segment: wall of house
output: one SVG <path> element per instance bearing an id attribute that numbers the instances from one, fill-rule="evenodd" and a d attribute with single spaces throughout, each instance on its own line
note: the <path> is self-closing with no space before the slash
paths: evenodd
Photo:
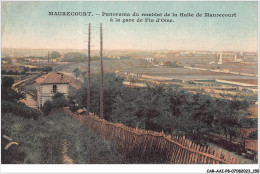
<path id="1" fill-rule="evenodd" d="M 58 92 L 62 93 L 67 97 L 69 93 L 69 84 L 46 84 L 42 85 L 39 85 L 37 88 L 37 101 L 38 107 L 44 106 L 43 105 L 47 100 L 51 100 L 54 95 L 56 94 L 54 93 L 53 92 L 53 85 L 57 85 L 57 89 L 56 92 Z"/>

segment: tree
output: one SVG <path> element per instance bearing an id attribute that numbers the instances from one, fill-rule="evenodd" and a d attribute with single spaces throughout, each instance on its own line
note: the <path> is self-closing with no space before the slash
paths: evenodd
<path id="1" fill-rule="evenodd" d="M 7 73 L 7 75 L 13 75 L 15 73 L 11 70 L 10 69 Z"/>
<path id="2" fill-rule="evenodd" d="M 3 77 L 2 79 L 1 86 L 2 84 L 2 89 L 5 88 L 11 88 L 14 83 L 14 78 L 10 77 Z"/>
<path id="3" fill-rule="evenodd" d="M 47 72 L 48 73 L 52 71 L 52 67 L 48 66 L 49 67 L 44 67 L 42 70 L 42 72 Z"/>
<path id="4" fill-rule="evenodd" d="M 79 68 L 75 68 L 73 72 L 75 77 L 76 77 L 76 81 L 78 76 L 79 78 L 79 76 L 81 73 L 81 72 Z"/>
<path id="5" fill-rule="evenodd" d="M 17 75 L 21 74 L 17 71 L 16 71 L 12 74 Z"/>
<path id="6" fill-rule="evenodd" d="M 52 51 L 50 57 L 51 55 L 52 60 L 53 59 L 57 58 L 61 56 L 59 52 L 57 51 Z"/>
<path id="7" fill-rule="evenodd" d="M 114 73 L 105 73 L 104 76 L 104 118 L 108 120 L 109 120 L 113 109 L 113 105 L 118 95 L 121 95 L 124 87 L 123 84 L 123 78 L 119 76 L 118 76 Z M 100 81 L 100 76 L 96 75 L 91 78 L 90 88 L 93 90 L 91 90 L 91 94 L 90 111 L 95 114 L 99 115 L 100 109 L 99 105 L 100 99 L 99 93 L 100 89 L 99 87 Z M 74 100 L 78 103 L 80 107 L 84 107 L 87 108 L 87 95 L 86 90 L 87 92 L 87 83 L 85 83 L 81 89 L 77 91 L 76 96 L 75 94 Z"/>
<path id="8" fill-rule="evenodd" d="M 4 77 L 2 78 L 1 87 L 1 100 L 5 100 L 14 102 L 18 102 L 20 99 L 24 98 L 24 95 L 22 93 L 16 92 L 13 88 L 12 90 L 12 86 L 14 83 L 14 79 L 11 77 Z"/>
<path id="9" fill-rule="evenodd" d="M 115 122 L 119 122 L 131 127 L 138 127 L 143 129 L 147 129 L 151 130 L 158 131 L 164 130 L 166 132 L 170 132 L 171 130 L 169 122 L 171 110 L 168 104 L 167 104 L 169 99 L 165 88 L 161 86 L 157 86 L 153 88 L 136 89 L 134 88 L 124 88 L 122 95 L 118 96 L 114 105 L 112 115 L 111 120 Z"/>
<path id="10" fill-rule="evenodd" d="M 24 70 L 22 71 L 27 72 L 30 70 L 29 67 L 25 67 L 23 68 Z"/>
<path id="11" fill-rule="evenodd" d="M 6 74 L 6 70 L 1 70 L 1 74 L 4 75 Z"/>
<path id="12" fill-rule="evenodd" d="M 63 61 L 68 62 L 72 62 L 85 61 L 87 60 L 87 56 L 83 53 L 77 52 L 71 52 L 66 54 L 65 53 Z"/>
<path id="13" fill-rule="evenodd" d="M 41 109 L 43 111 L 44 115 L 48 115 L 53 108 L 53 102 L 49 100 L 47 100 L 43 105 Z"/>
<path id="14" fill-rule="evenodd" d="M 53 107 L 56 108 L 60 108 L 68 106 L 68 102 L 65 96 L 64 95 L 64 94 L 58 92 L 56 93 L 55 94 L 52 98 L 53 102 Z"/>

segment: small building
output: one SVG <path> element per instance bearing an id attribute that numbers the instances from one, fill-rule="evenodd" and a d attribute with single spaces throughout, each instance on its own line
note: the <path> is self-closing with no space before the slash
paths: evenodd
<path id="1" fill-rule="evenodd" d="M 154 58 L 147 57 L 149 58 L 145 58 L 145 62 L 146 61 L 150 63 L 153 63 L 154 59 Z"/>
<path id="2" fill-rule="evenodd" d="M 58 92 L 64 94 L 65 97 L 67 97 L 69 93 L 69 85 L 70 81 L 66 79 L 62 73 L 51 72 L 51 73 L 45 75 L 35 80 L 35 81 L 37 84 L 37 105 L 39 108 L 43 106 L 44 103 L 48 100 L 52 100 L 52 97 Z"/>

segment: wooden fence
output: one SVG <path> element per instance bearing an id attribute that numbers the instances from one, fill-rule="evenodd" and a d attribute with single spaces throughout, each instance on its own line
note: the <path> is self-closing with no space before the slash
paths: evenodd
<path id="1" fill-rule="evenodd" d="M 184 137 L 173 136 L 164 134 L 164 132 L 156 132 L 147 130 L 130 128 L 122 124 L 109 122 L 96 116 L 89 116 L 77 115 L 66 109 L 66 112 L 70 114 L 73 118 L 78 120 L 81 124 L 86 125 L 89 129 L 105 139 L 110 140 L 116 142 L 119 149 L 122 153 L 128 156 L 134 157 L 136 163 L 163 163 L 186 164 L 238 164 L 239 162 L 236 157 L 231 157 L 227 151 L 224 155 L 222 152 L 222 148 L 218 151 L 212 148 L 207 147 L 198 145 L 192 142 Z"/>

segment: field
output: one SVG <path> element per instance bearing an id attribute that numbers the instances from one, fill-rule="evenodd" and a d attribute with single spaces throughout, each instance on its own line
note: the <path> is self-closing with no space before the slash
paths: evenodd
<path id="1" fill-rule="evenodd" d="M 217 67 L 221 67 L 220 68 L 229 70 L 235 72 L 243 73 L 256 74 L 258 73 L 258 66 L 256 65 L 249 65 L 238 63 L 225 63 L 221 65 L 207 65 L 199 64 L 195 66 L 198 67 L 210 69 L 213 69 L 211 68 L 216 69 Z"/>
<path id="2" fill-rule="evenodd" d="M 169 68 L 157 67 L 155 68 L 137 68 L 129 69 L 125 70 L 125 72 L 132 73 L 145 74 L 143 75 L 159 76 L 168 77 L 174 79 L 187 79 L 206 80 L 225 79 L 256 79 L 255 77 L 251 77 L 236 75 L 224 73 L 207 71 L 196 70 L 183 68 Z"/>
<path id="3" fill-rule="evenodd" d="M 109 60 L 105 60 L 103 61 L 104 67 L 104 72 L 113 72 L 122 70 L 127 69 L 131 69 L 135 67 L 145 67 L 147 63 L 143 60 L 127 59 L 118 60 L 116 59 L 113 59 Z M 68 67 L 65 71 L 69 72 L 73 72 L 74 69 L 78 67 L 82 72 L 88 71 L 87 70 L 87 65 L 88 64 L 80 62 L 82 63 L 77 63 L 72 65 Z M 100 61 L 92 61 L 91 64 L 91 73 L 95 74 L 100 73 Z"/>

